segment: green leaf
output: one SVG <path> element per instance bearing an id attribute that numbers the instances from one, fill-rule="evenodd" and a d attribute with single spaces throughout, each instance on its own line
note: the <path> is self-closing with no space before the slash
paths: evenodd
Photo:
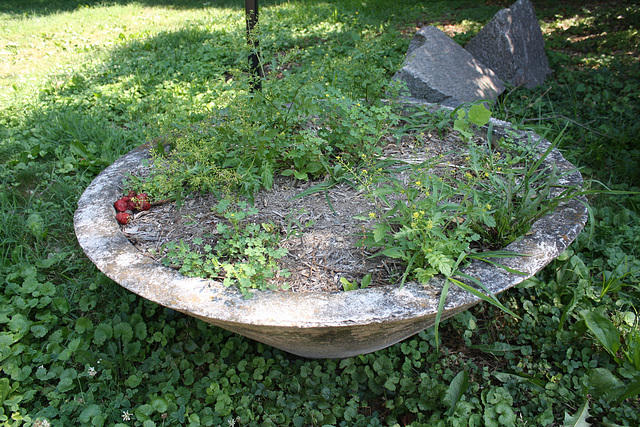
<path id="1" fill-rule="evenodd" d="M 640 372 L 640 333 L 637 329 L 625 336 L 625 340 L 627 345 L 627 350 L 624 351 L 625 355 L 630 363 Z"/>
<path id="2" fill-rule="evenodd" d="M 460 287 L 466 290 L 484 301 L 497 307 L 516 318 L 520 320 L 520 317 L 501 303 L 494 295 L 490 293 L 482 283 L 478 280 L 466 274 L 465 274 L 458 271 L 455 273 L 472 281 L 473 281 L 483 288 L 487 294 L 484 294 L 476 289 L 467 284 L 456 279 L 450 278 L 448 279 Z"/>
<path id="3" fill-rule="evenodd" d="M 620 337 L 617 329 L 613 323 L 610 320 L 595 312 L 587 310 L 582 310 L 580 313 L 584 319 L 588 328 L 605 349 L 615 358 L 620 345 Z"/>
<path id="4" fill-rule="evenodd" d="M 343 290 L 346 291 L 350 291 L 358 289 L 356 283 L 351 282 L 347 279 L 345 277 L 341 277 L 340 281 L 343 287 Z"/>
<path id="5" fill-rule="evenodd" d="M 53 296 L 55 293 L 56 289 L 54 285 L 50 282 L 49 281 L 42 283 L 38 289 L 41 294 L 47 296 Z"/>
<path id="6" fill-rule="evenodd" d="M 442 288 L 437 309 L 434 328 L 435 331 L 436 347 L 439 347 L 439 326 L 444 309 L 444 305 L 447 297 L 450 282 L 449 280 L 445 280 Z"/>
<path id="7" fill-rule="evenodd" d="M 481 351 L 487 353 L 498 356 L 504 356 L 508 352 L 518 351 L 523 347 L 501 342 L 495 342 L 488 345 L 471 345 L 470 348 L 476 349 Z"/>
<path id="8" fill-rule="evenodd" d="M 492 113 L 482 104 L 476 104 L 471 106 L 468 113 L 468 117 L 469 121 L 481 127 L 487 124 L 489 121 Z"/>
<path id="9" fill-rule="evenodd" d="M 563 427 L 587 427 L 591 425 L 586 421 L 589 416 L 588 408 L 588 401 L 585 401 L 584 403 L 573 416 L 572 416 L 565 412 L 564 422 Z"/>
<path id="10" fill-rule="evenodd" d="M 143 404 L 136 408 L 134 412 L 137 420 L 140 421 L 144 422 L 150 419 L 151 414 L 154 412 L 154 408 L 149 404 Z"/>
<path id="11" fill-rule="evenodd" d="M 111 325 L 104 323 L 100 323 L 96 328 L 94 335 L 94 343 L 98 345 L 102 345 L 107 339 L 111 339 L 113 336 L 113 329 Z"/>
<path id="12" fill-rule="evenodd" d="M 383 256 L 384 255 L 393 258 L 403 258 L 404 256 L 404 252 L 396 248 L 389 248 L 382 251 Z"/>
<path id="13" fill-rule="evenodd" d="M 89 423 L 93 421 L 96 417 L 100 417 L 102 415 L 102 411 L 100 407 L 96 404 L 90 404 L 83 410 L 79 416 L 78 420 L 85 423 Z"/>
<path id="14" fill-rule="evenodd" d="M 618 395 L 614 402 L 615 405 L 618 405 L 628 398 L 632 398 L 640 395 L 640 372 L 634 376 L 629 384 L 618 389 Z"/>
<path id="15" fill-rule="evenodd" d="M 134 389 L 138 387 L 142 381 L 142 379 L 136 375 L 132 374 L 125 381 L 125 385 L 126 385 L 131 388 Z"/>
<path id="16" fill-rule="evenodd" d="M 455 376 L 448 388 L 443 399 L 444 404 L 450 408 L 447 412 L 447 416 L 452 416 L 455 411 L 456 406 L 459 401 L 468 388 L 469 382 L 469 376 L 468 371 L 462 370 Z"/>
<path id="17" fill-rule="evenodd" d="M 129 323 L 124 322 L 120 322 L 113 328 L 114 337 L 118 338 L 119 337 L 123 339 L 121 340 L 125 343 L 130 342 L 133 337 L 133 329 Z"/>
<path id="18" fill-rule="evenodd" d="M 596 368 L 589 371 L 588 376 L 588 383 L 590 387 L 590 392 L 596 396 L 601 396 L 606 394 L 612 390 L 617 388 L 623 385 L 621 381 L 609 370 L 604 368 Z"/>
<path id="19" fill-rule="evenodd" d="M 373 232 L 373 236 L 376 243 L 381 241 L 387 233 L 388 227 L 384 224 L 377 224 Z"/>
<path id="20" fill-rule="evenodd" d="M 65 314 L 69 312 L 70 308 L 70 306 L 66 298 L 62 297 L 56 297 L 58 298 L 54 298 L 52 303 L 53 307 L 59 311 L 63 314 Z"/>
<path id="21" fill-rule="evenodd" d="M 9 394 L 12 390 L 10 384 L 10 382 L 8 378 L 0 378 L 0 408 L 1 408 L 5 400 Z"/>
<path id="22" fill-rule="evenodd" d="M 80 157 L 86 158 L 90 158 L 92 156 L 91 155 L 84 144 L 79 141 L 74 141 L 70 143 L 70 149 L 72 152 Z"/>
<path id="23" fill-rule="evenodd" d="M 360 287 L 363 289 L 367 287 L 371 284 L 372 280 L 372 276 L 371 274 L 367 274 L 362 278 Z"/>
<path id="24" fill-rule="evenodd" d="M 167 412 L 168 408 L 168 403 L 166 399 L 162 397 L 156 397 L 151 400 L 151 404 L 155 410 L 161 413 Z"/>
<path id="25" fill-rule="evenodd" d="M 546 383 L 539 379 L 534 376 L 525 373 L 511 372 L 494 372 L 493 375 L 495 378 L 504 383 L 510 380 L 515 380 L 519 382 L 523 381 L 528 384 L 536 390 L 540 392 L 544 392 Z"/>
<path id="26" fill-rule="evenodd" d="M 86 331 L 90 331 L 93 327 L 91 320 L 85 317 L 80 317 L 76 320 L 75 329 L 78 333 L 83 333 Z"/>
<path id="27" fill-rule="evenodd" d="M 43 325 L 35 325 L 30 328 L 30 329 L 33 334 L 36 338 L 41 338 L 45 336 L 47 334 L 48 330 L 47 326 Z"/>
<path id="28" fill-rule="evenodd" d="M 147 328 L 145 323 L 141 322 L 135 324 L 134 329 L 135 337 L 140 340 L 142 340 L 146 339 L 147 335 Z"/>
<path id="29" fill-rule="evenodd" d="M 10 330 L 19 334 L 22 335 L 26 334 L 33 322 L 27 319 L 24 315 L 20 314 L 14 314 L 8 324 Z"/>
<path id="30" fill-rule="evenodd" d="M 40 215 L 36 213 L 31 213 L 27 219 L 25 224 L 30 233 L 35 237 L 39 239 L 46 237 L 47 233 L 46 227 L 43 219 Z"/>
<path id="31" fill-rule="evenodd" d="M 317 173 L 318 172 L 323 169 L 323 167 L 321 163 L 315 162 L 311 162 L 307 164 L 305 168 L 306 172 L 313 174 Z"/>
<path id="32" fill-rule="evenodd" d="M 308 176 L 306 172 L 302 172 L 294 171 L 294 175 L 296 179 L 304 181 L 308 180 Z"/>
<path id="33" fill-rule="evenodd" d="M 63 371 L 60 376 L 60 380 L 57 386 L 58 390 L 63 393 L 71 390 L 75 387 L 74 382 L 77 377 L 77 372 L 74 368 L 70 368 Z"/>

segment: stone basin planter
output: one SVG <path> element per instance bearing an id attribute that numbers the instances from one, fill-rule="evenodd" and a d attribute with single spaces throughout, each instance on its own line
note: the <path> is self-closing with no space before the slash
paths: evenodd
<path id="1" fill-rule="evenodd" d="M 436 277 L 427 284 L 407 283 L 401 288 L 392 285 L 345 292 L 325 293 L 317 292 L 255 291 L 252 299 L 245 299 L 236 288 L 227 288 L 217 281 L 186 277 L 142 254 L 124 236 L 115 218 L 113 203 L 121 195 L 123 178 L 148 156 L 149 146 L 143 145 L 122 157 L 96 177 L 80 198 L 74 220 L 77 239 L 90 260 L 106 275 L 127 289 L 154 302 L 296 355 L 312 358 L 343 358 L 375 351 L 396 343 L 434 325 L 443 279 Z M 575 239 L 586 223 L 587 210 L 583 200 L 574 199 L 559 206 L 552 212 L 535 223 L 528 234 L 504 249 L 527 256 L 504 259 L 502 263 L 527 274 L 521 276 L 476 260 L 464 272 L 479 279 L 494 293 L 499 293 L 534 275 L 555 258 Z M 451 286 L 442 319 L 448 318 L 476 304 L 480 299 L 455 286 Z M 547 158 L 546 163 L 554 163 L 563 176 L 562 183 L 570 185 L 581 184 L 582 177 L 575 167 L 555 149 Z M 504 134 L 509 127 L 508 123 L 492 120 L 494 136 Z M 520 132 L 519 137 L 540 140 L 536 134 Z M 548 141 L 541 140 L 541 147 L 548 146 Z"/>

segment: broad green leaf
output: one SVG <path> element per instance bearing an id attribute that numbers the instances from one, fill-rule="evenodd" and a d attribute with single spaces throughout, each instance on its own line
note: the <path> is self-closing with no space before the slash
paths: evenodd
<path id="1" fill-rule="evenodd" d="M 30 328 L 31 331 L 36 338 L 41 338 L 45 336 L 47 334 L 48 330 L 47 326 L 40 324 L 39 325 L 35 325 Z"/>
<path id="2" fill-rule="evenodd" d="M 323 167 L 321 163 L 315 162 L 311 162 L 307 164 L 305 168 L 306 172 L 314 174 L 314 173 L 318 172 L 323 169 Z"/>
<path id="3" fill-rule="evenodd" d="M 92 329 L 93 327 L 91 320 L 85 317 L 80 317 L 76 320 L 75 329 L 78 333 L 83 333 Z"/>
<path id="4" fill-rule="evenodd" d="M 481 127 L 487 124 L 489 121 L 492 113 L 482 104 L 476 104 L 471 106 L 468 113 L 468 117 L 469 121 Z"/>
<path id="5" fill-rule="evenodd" d="M 8 378 L 0 378 L 0 408 L 11 391 L 11 389 L 10 382 Z"/>
<path id="6" fill-rule="evenodd" d="M 137 388 L 142 381 L 142 379 L 136 375 L 135 374 L 128 376 L 130 377 L 125 380 L 125 385 L 133 389 Z"/>
<path id="7" fill-rule="evenodd" d="M 363 289 L 367 287 L 371 284 L 372 280 L 372 276 L 371 274 L 367 274 L 362 278 L 361 283 L 361 288 L 363 288 Z"/>
<path id="8" fill-rule="evenodd" d="M 610 370 L 603 368 L 596 368 L 589 371 L 588 376 L 589 392 L 595 396 L 602 396 L 609 397 L 616 394 L 615 390 L 619 389 L 623 384 Z"/>
<path id="9" fill-rule="evenodd" d="M 564 422 L 563 427 L 587 427 L 591 425 L 585 420 L 590 416 L 588 410 L 589 408 L 588 403 L 588 399 L 584 403 L 573 416 L 572 416 L 565 412 Z"/>
<path id="10" fill-rule="evenodd" d="M 140 323 L 136 323 L 133 329 L 134 329 L 134 333 L 136 338 L 140 340 L 142 340 L 146 339 L 147 335 L 147 328 L 145 323 L 141 322 Z"/>
<path id="11" fill-rule="evenodd" d="M 101 345 L 107 340 L 113 338 L 113 329 L 111 325 L 104 323 L 100 323 L 96 328 L 94 335 L 94 341 L 97 345 Z"/>
<path id="12" fill-rule="evenodd" d="M 167 412 L 168 408 L 168 403 L 164 397 L 156 397 L 152 399 L 151 404 L 155 410 L 161 413 Z"/>
<path id="13" fill-rule="evenodd" d="M 65 314 L 69 312 L 70 308 L 69 304 L 66 298 L 62 297 L 58 297 L 53 299 L 52 303 L 53 307 L 62 313 Z"/>
<path id="14" fill-rule="evenodd" d="M 83 342 L 81 338 L 76 338 L 69 342 L 68 346 L 67 346 L 70 351 L 74 352 L 80 348 Z"/>
<path id="15" fill-rule="evenodd" d="M 80 157 L 87 158 L 91 157 L 91 156 L 87 149 L 85 145 L 79 141 L 74 141 L 70 143 L 70 148 L 72 152 Z"/>
<path id="16" fill-rule="evenodd" d="M 95 417 L 99 417 L 102 415 L 102 411 L 100 407 L 96 404 L 90 404 L 83 410 L 79 416 L 78 420 L 84 423 L 89 423 L 93 421 Z"/>
<path id="17" fill-rule="evenodd" d="M 125 322 L 120 322 L 113 328 L 114 337 L 118 338 L 118 337 L 122 338 L 123 342 L 126 343 L 130 341 L 133 337 L 133 329 L 129 323 Z"/>
<path id="18" fill-rule="evenodd" d="M 350 291 L 358 289 L 357 284 L 349 281 L 349 280 L 344 277 L 341 277 L 340 280 L 341 283 L 344 291 Z"/>
<path id="19" fill-rule="evenodd" d="M 613 323 L 610 320 L 595 312 L 587 310 L 583 310 L 580 312 L 587 326 L 597 339 L 613 357 L 616 357 L 616 353 L 620 346 L 620 337 L 617 329 Z"/>
<path id="20" fill-rule="evenodd" d="M 388 228 L 385 224 L 377 224 L 373 232 L 373 236 L 376 243 L 381 241 L 383 239 L 387 232 Z"/>
<path id="21" fill-rule="evenodd" d="M 404 252 L 396 248 L 388 248 L 381 253 L 384 255 L 393 258 L 403 258 L 404 256 Z"/>
<path id="22" fill-rule="evenodd" d="M 632 398 L 640 395 L 640 373 L 637 373 L 632 379 L 630 383 L 624 386 L 619 389 L 618 395 L 614 403 L 618 405 L 628 398 Z"/>
<path id="23" fill-rule="evenodd" d="M 143 404 L 136 408 L 134 412 L 136 417 L 137 421 L 141 421 L 144 422 L 150 419 L 151 414 L 154 412 L 154 408 L 149 404 Z"/>
<path id="24" fill-rule="evenodd" d="M 449 407 L 447 414 L 449 416 L 453 415 L 457 404 L 467 390 L 469 383 L 469 376 L 468 371 L 462 370 L 455 376 L 448 388 L 443 399 L 444 404 Z"/>
<path id="25" fill-rule="evenodd" d="M 74 368 L 70 368 L 64 370 L 60 375 L 60 380 L 57 386 L 58 390 L 63 393 L 72 390 L 75 386 L 75 381 L 77 377 L 77 372 Z"/>
<path id="26" fill-rule="evenodd" d="M 53 296 L 55 293 L 56 289 L 54 285 L 50 282 L 49 281 L 42 283 L 38 289 L 41 294 L 47 296 Z"/>
<path id="27" fill-rule="evenodd" d="M 627 345 L 627 350 L 624 352 L 626 356 L 628 361 L 640 372 L 640 334 L 637 330 L 632 333 L 629 333 L 625 338 Z"/>
<path id="28" fill-rule="evenodd" d="M 304 181 L 308 180 L 308 176 L 306 172 L 302 172 L 294 171 L 294 175 L 296 179 L 303 181 Z"/>
<path id="29" fill-rule="evenodd" d="M 19 334 L 19 335 L 23 335 L 28 332 L 29 329 L 33 322 L 27 319 L 24 315 L 20 314 L 14 314 L 8 324 L 10 330 Z"/>

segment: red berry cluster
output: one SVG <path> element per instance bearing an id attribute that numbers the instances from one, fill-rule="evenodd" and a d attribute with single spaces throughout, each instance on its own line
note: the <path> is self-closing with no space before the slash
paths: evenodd
<path id="1" fill-rule="evenodd" d="M 114 206 L 117 212 L 116 219 L 121 224 L 127 224 L 130 220 L 134 211 L 145 211 L 151 209 L 151 204 L 146 193 L 137 194 L 135 191 L 129 191 L 128 195 L 121 198 L 114 203 Z"/>

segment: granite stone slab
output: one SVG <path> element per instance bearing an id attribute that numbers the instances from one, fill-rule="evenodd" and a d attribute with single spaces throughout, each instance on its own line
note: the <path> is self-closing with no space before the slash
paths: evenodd
<path id="1" fill-rule="evenodd" d="M 529 89 L 544 83 L 546 77 L 551 71 L 544 48 L 545 44 L 542 32 L 532 4 L 530 0 L 519 0 L 509 8 L 500 10 L 479 32 L 464 48 L 477 59 L 493 70 L 499 78 L 516 86 L 523 85 Z"/>
<path id="2" fill-rule="evenodd" d="M 504 90 L 504 84 L 492 70 L 476 58 L 436 27 L 432 26 L 427 26 L 420 29 L 414 36 L 409 46 L 403 67 L 395 74 L 394 79 L 404 81 L 411 97 L 432 103 L 437 103 L 455 108 L 462 103 L 480 100 L 492 100 L 498 97 Z"/>

